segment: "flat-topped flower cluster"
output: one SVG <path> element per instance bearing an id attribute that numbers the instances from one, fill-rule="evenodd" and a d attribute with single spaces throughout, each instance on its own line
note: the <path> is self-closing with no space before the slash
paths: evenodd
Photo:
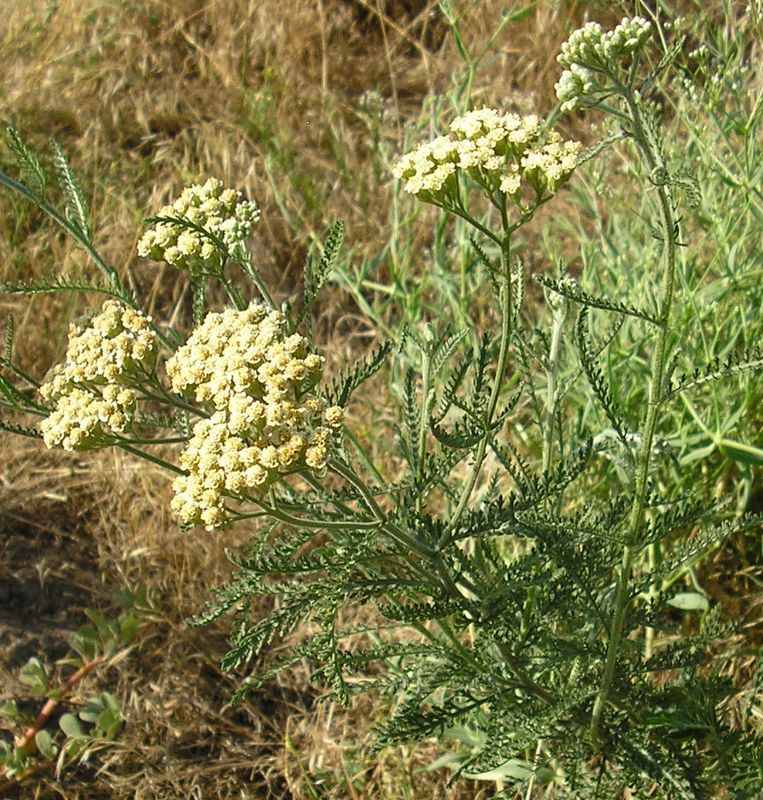
<path id="1" fill-rule="evenodd" d="M 241 192 L 224 187 L 220 180 L 211 177 L 203 184 L 193 185 L 184 189 L 180 197 L 173 203 L 162 208 L 157 216 L 180 220 L 176 222 L 169 221 L 159 222 L 145 233 L 138 243 L 138 255 L 157 261 L 164 261 L 180 269 L 201 270 L 214 270 L 219 266 L 220 254 L 215 239 L 222 243 L 229 251 L 249 236 L 252 227 L 260 218 L 260 211 L 255 201 L 242 200 Z"/>
<path id="2" fill-rule="evenodd" d="M 623 61 L 639 52 L 651 35 L 651 24 L 644 17 L 624 18 L 613 30 L 605 31 L 599 23 L 591 22 L 572 33 L 563 45 L 557 59 L 564 70 L 555 87 L 562 111 L 572 110 L 597 91 L 609 89 L 602 81 L 617 73 Z"/>
<path id="3" fill-rule="evenodd" d="M 210 529 L 224 525 L 229 519 L 224 498 L 242 499 L 261 495 L 275 479 L 305 467 L 315 470 L 325 469 L 330 453 L 333 431 L 342 426 L 343 413 L 340 407 L 330 407 L 312 391 L 322 376 L 323 357 L 309 351 L 305 337 L 287 333 L 283 315 L 255 302 L 243 311 L 230 309 L 209 315 L 165 366 L 175 393 L 192 395 L 200 403 L 209 404 L 215 409 L 211 416 L 198 422 L 179 463 L 188 472 L 173 482 L 175 496 L 170 507 L 178 520 L 186 526 L 201 524 Z"/>
<path id="4" fill-rule="evenodd" d="M 44 440 L 48 447 L 61 446 L 69 451 L 107 445 L 114 434 L 124 432 L 131 420 L 136 398 L 133 386 L 140 381 L 152 367 L 156 356 L 156 341 L 147 316 L 115 300 L 107 300 L 100 312 L 83 325 L 70 325 L 68 346 L 64 363 L 54 367 L 49 378 L 38 390 L 51 407 L 51 414 L 40 424 Z"/>
<path id="5" fill-rule="evenodd" d="M 452 120 L 450 133 L 423 144 L 400 159 L 394 167 L 393 174 L 403 181 L 404 189 L 425 201 L 441 204 L 459 204 L 458 174 L 465 173 L 492 196 L 500 192 L 518 206 L 522 206 L 522 190 L 525 185 L 532 189 L 535 201 L 544 196 L 556 193 L 574 171 L 581 145 L 573 141 L 563 142 L 557 131 L 545 131 L 536 115 L 521 116 L 511 113 L 503 114 L 495 109 L 481 108 Z"/>

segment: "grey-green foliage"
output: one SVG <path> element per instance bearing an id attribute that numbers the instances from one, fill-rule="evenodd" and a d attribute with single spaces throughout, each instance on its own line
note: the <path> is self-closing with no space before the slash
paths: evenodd
<path id="1" fill-rule="evenodd" d="M 730 539 L 760 532 L 761 518 L 744 512 L 716 478 L 720 468 L 681 474 L 695 444 L 683 398 L 696 392 L 696 418 L 718 415 L 729 390 L 741 400 L 752 428 L 760 357 L 759 285 L 751 280 L 761 230 L 760 201 L 753 187 L 761 102 L 735 116 L 704 109 L 699 123 L 678 99 L 666 133 L 656 103 L 675 96 L 683 46 L 654 20 L 663 44 L 630 64 L 628 82 L 614 84 L 605 104 L 617 129 L 586 153 L 572 192 L 596 230 L 559 222 L 552 233 L 573 232 L 580 243 L 581 277 L 537 278 L 564 308 L 556 342 L 548 317 L 525 302 L 523 262 L 517 258 L 505 198 L 471 216 L 465 204 L 449 209 L 459 220 L 439 225 L 434 257 L 442 279 L 429 277 L 426 301 L 393 262 L 388 304 L 417 295 L 398 318 L 410 323 L 400 330 L 366 299 L 371 267 L 354 276 L 340 257 L 343 226 L 330 228 L 317 263 L 307 262 L 302 308 L 305 314 L 330 278 L 347 287 L 391 339 L 337 377 L 328 393 L 334 403 L 363 407 L 386 401 L 378 374 L 387 365 L 395 408 L 394 436 L 383 439 L 384 462 L 377 465 L 352 431 L 327 468 L 332 482 L 307 472 L 274 484 L 257 508 L 258 532 L 242 551 L 229 553 L 236 574 L 194 621 L 203 624 L 232 613 L 231 649 L 222 663 L 241 675 L 239 697 L 301 661 L 340 702 L 372 689 L 387 700 L 376 722 L 377 748 L 442 736 L 469 743 L 449 761 L 458 774 L 503 781 L 513 787 L 548 784 L 549 797 L 613 798 L 627 786 L 635 797 L 710 799 L 721 785 L 740 800 L 763 786 L 761 748 L 748 702 L 739 724 L 732 726 L 724 705 L 734 692 L 711 645 L 733 633 L 697 584 L 696 563 Z M 625 207 L 605 216 L 598 209 L 615 153 L 639 191 Z M 43 203 L 37 162 L 15 135 L 9 140 L 30 199 Z M 702 182 L 673 153 L 680 134 L 697 150 L 700 175 L 717 177 L 718 195 L 710 202 Z M 72 236 L 91 238 L 78 214 L 77 192 L 64 185 Z M 721 421 L 712 447 L 754 457 Z M 36 410 L 14 383 L 5 380 L 5 405 L 29 414 Z M 744 140 L 744 162 L 715 159 L 735 135 Z M 676 612 L 682 580 L 695 582 L 694 611 Z M 469 317 L 472 298 L 493 309 L 483 331 Z M 188 435 L 188 417 L 156 417 L 152 423 Z M 458 256 L 458 278 L 445 275 L 449 252 Z M 194 318 L 202 315 L 206 294 L 195 291 Z M 463 197 L 481 187 L 464 179 Z M 729 217 L 739 202 L 745 222 Z M 743 299 L 738 316 L 721 316 Z M 726 248 L 719 264 L 714 245 Z"/>

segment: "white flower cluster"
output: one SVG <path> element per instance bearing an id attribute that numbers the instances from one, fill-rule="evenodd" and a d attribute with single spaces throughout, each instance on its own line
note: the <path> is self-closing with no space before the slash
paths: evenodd
<path id="1" fill-rule="evenodd" d="M 104 444 L 113 434 L 123 432 L 131 420 L 136 398 L 134 390 L 129 387 L 140 381 L 144 372 L 151 369 L 156 355 L 156 342 L 149 318 L 115 300 L 107 300 L 99 313 L 82 326 L 71 325 L 65 363 L 55 366 L 49 378 L 40 388 L 41 395 L 52 407 L 51 413 L 41 424 L 43 438 L 48 447 L 60 446 L 68 450 L 86 449 Z"/>
<path id="2" fill-rule="evenodd" d="M 614 72 L 620 62 L 642 48 L 651 35 L 651 24 L 642 17 L 625 17 L 612 31 L 605 31 L 599 23 L 591 22 L 572 33 L 568 40 L 563 44 L 557 60 L 565 70 L 555 87 L 562 111 L 569 111 L 578 106 L 582 98 L 593 93 L 598 88 L 596 76 Z"/>
<path id="3" fill-rule="evenodd" d="M 203 524 L 208 530 L 226 524 L 225 496 L 241 500 L 250 493 L 261 494 L 278 477 L 305 467 L 316 470 L 324 469 L 329 457 L 333 431 L 341 427 L 344 413 L 340 407 L 327 407 L 326 402 L 309 394 L 321 377 L 323 357 L 308 351 L 307 342 L 300 334 L 286 335 L 283 315 L 255 303 L 243 311 L 232 310 L 210 314 L 166 365 L 174 392 L 193 394 L 197 401 L 213 405 L 213 415 L 196 423 L 191 440 L 181 456 L 181 466 L 189 473 L 174 480 L 171 510 L 184 526 Z"/>
<path id="4" fill-rule="evenodd" d="M 220 180 L 211 177 L 206 183 L 187 187 L 173 204 L 163 207 L 157 216 L 186 220 L 191 226 L 170 222 L 160 222 L 146 232 L 138 243 L 138 255 L 157 261 L 164 261 L 180 269 L 208 268 L 217 266 L 220 256 L 212 239 L 195 228 L 199 228 L 221 241 L 229 250 L 249 236 L 252 227 L 260 218 L 260 212 L 256 202 L 242 200 L 241 192 L 224 187 Z"/>
<path id="5" fill-rule="evenodd" d="M 492 194 L 498 190 L 520 205 L 523 177 L 539 196 L 547 191 L 553 193 L 568 179 L 575 167 L 580 145 L 572 141 L 561 144 L 557 133 L 544 133 L 537 115 L 521 116 L 514 114 L 502 114 L 495 109 L 481 108 L 452 120 L 449 135 L 438 137 L 402 157 L 394 167 L 393 174 L 403 181 L 404 189 L 423 200 L 439 202 L 455 201 L 457 196 L 457 174 L 460 169 Z"/>

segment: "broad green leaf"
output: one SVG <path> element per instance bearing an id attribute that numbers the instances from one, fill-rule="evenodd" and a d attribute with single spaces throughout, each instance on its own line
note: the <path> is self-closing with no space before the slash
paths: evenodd
<path id="1" fill-rule="evenodd" d="M 59 726 L 68 738 L 74 738 L 72 739 L 82 738 L 86 735 L 83 730 L 77 717 L 71 713 L 67 713 L 62 716 L 59 721 Z"/>
<path id="2" fill-rule="evenodd" d="M 0 718 L 5 718 L 15 720 L 19 718 L 19 710 L 17 704 L 13 699 L 4 703 L 0 708 Z"/>
<path id="3" fill-rule="evenodd" d="M 111 709 L 107 709 L 100 714 L 97 720 L 97 727 L 104 737 L 109 739 L 113 739 L 119 731 L 124 723 L 120 713 Z"/>
<path id="4" fill-rule="evenodd" d="M 37 748 L 41 755 L 47 759 L 52 760 L 56 757 L 57 749 L 48 731 L 43 729 L 38 731 L 35 736 L 35 741 Z"/>

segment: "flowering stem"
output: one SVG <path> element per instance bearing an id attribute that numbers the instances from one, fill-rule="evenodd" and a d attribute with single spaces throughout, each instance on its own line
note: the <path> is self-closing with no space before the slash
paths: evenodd
<path id="1" fill-rule="evenodd" d="M 342 520 L 326 520 L 305 518 L 292 515 L 278 508 L 266 504 L 253 498 L 248 498 L 269 516 L 293 527 L 299 528 L 333 530 L 346 530 L 350 529 L 363 530 L 373 530 L 380 527 L 380 521 L 376 520 L 371 521 L 354 519 L 346 521 Z"/>
<path id="2" fill-rule="evenodd" d="M 276 307 L 268 288 L 257 270 L 251 262 L 251 256 L 247 254 L 247 262 L 243 269 L 247 276 L 251 278 L 261 295 L 263 300 L 270 310 L 275 310 Z"/>
<path id="3" fill-rule="evenodd" d="M 159 457 L 141 450 L 132 446 L 126 441 L 116 441 L 115 446 L 143 459 L 154 463 L 163 468 L 180 475 L 187 475 L 186 471 L 167 461 Z"/>
<path id="4" fill-rule="evenodd" d="M 501 313 L 502 317 L 499 353 L 494 381 L 484 421 L 484 433 L 478 444 L 473 468 L 463 490 L 457 506 L 448 525 L 443 532 L 436 548 L 440 550 L 448 544 L 468 504 L 483 464 L 493 425 L 493 419 L 497 406 L 508 358 L 508 351 L 511 332 L 512 308 L 512 296 L 510 254 L 510 236 L 513 230 L 509 222 L 504 201 L 501 212 L 504 235 L 500 241 L 501 247 L 502 288 L 501 297 Z"/>
<path id="5" fill-rule="evenodd" d="M 150 393 L 143 387 L 137 387 L 141 393 L 146 399 L 153 400 L 161 404 L 167 403 L 185 411 L 204 418 L 208 418 L 209 414 L 196 407 L 191 405 L 169 393 L 156 380 L 156 384 L 160 391 L 162 396 L 158 397 Z"/>
<path id="6" fill-rule="evenodd" d="M 129 439 L 123 440 L 132 445 L 158 445 L 184 443 L 188 441 L 187 437 L 183 436 L 177 436 L 179 437 L 155 438 Z"/>
<path id="7" fill-rule="evenodd" d="M 247 308 L 247 304 L 239 291 L 228 278 L 227 279 L 222 272 L 219 276 L 228 296 L 235 307 L 238 311 L 242 311 Z"/>
<path id="8" fill-rule="evenodd" d="M 627 610 L 630 575 L 634 560 L 641 548 L 638 535 L 644 518 L 647 481 L 651 464 L 651 456 L 659 406 L 662 400 L 663 384 L 676 265 L 677 224 L 673 215 L 670 193 L 665 183 L 658 183 L 657 188 L 664 239 L 666 264 L 663 276 L 660 306 L 657 319 L 658 333 L 654 358 L 652 362 L 648 402 L 643 429 L 643 435 L 638 455 L 635 490 L 617 584 L 614 614 L 610 629 L 608 647 L 601 687 L 594 703 L 590 726 L 592 743 L 597 750 L 601 747 L 600 733 L 601 717 L 611 689 Z M 644 125 L 638 100 L 629 89 L 623 95 L 629 111 L 633 137 L 651 173 L 666 171 L 659 146 L 652 138 Z"/>
<path id="9" fill-rule="evenodd" d="M 444 206 L 439 204 L 435 204 L 447 211 L 451 212 L 465 220 L 491 240 L 502 248 L 504 244 L 503 240 L 492 231 L 466 212 L 462 207 L 456 206 Z"/>
<path id="10" fill-rule="evenodd" d="M 362 481 L 351 468 L 336 459 L 332 459 L 329 464 L 329 468 L 336 474 L 346 479 L 358 492 L 378 521 L 378 526 L 391 538 L 401 543 L 431 561 L 436 555 L 434 550 L 392 522 L 378 504 Z"/>

